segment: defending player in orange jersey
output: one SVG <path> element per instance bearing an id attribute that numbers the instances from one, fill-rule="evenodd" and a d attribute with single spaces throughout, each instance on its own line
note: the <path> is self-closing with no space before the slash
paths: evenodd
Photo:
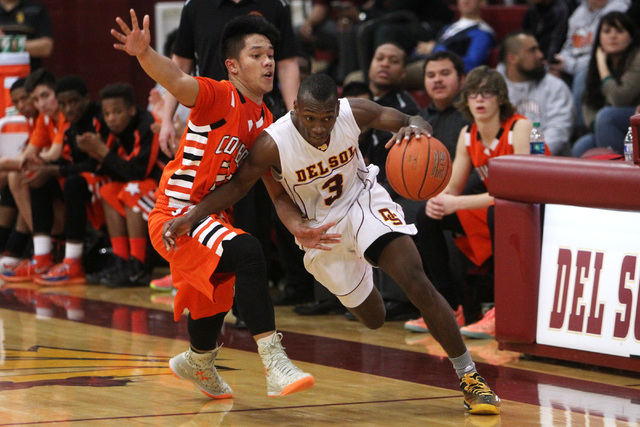
<path id="1" fill-rule="evenodd" d="M 453 311 L 424 273 L 419 252 L 410 236 L 416 233 L 415 225 L 406 223 L 402 209 L 377 181 L 378 166 L 367 166 L 358 147 L 358 136 L 365 127 L 397 132 L 386 146 L 414 137 L 426 140 L 432 128 L 422 117 L 408 115 L 365 99 L 339 99 L 335 82 L 325 74 L 313 74 L 301 83 L 293 111 L 269 127 L 255 142 L 248 158 L 228 185 L 220 187 L 208 195 L 189 213 L 166 225 L 165 244 L 172 248 L 203 216 L 229 206 L 242 196 L 259 178 L 263 177 L 281 219 L 305 250 L 304 264 L 315 278 L 340 299 L 343 305 L 369 328 L 380 328 L 385 320 L 385 308 L 381 295 L 373 285 L 372 266 L 378 266 L 397 282 L 414 305 L 419 308 L 431 332 L 447 353 L 460 380 L 465 406 L 473 414 L 500 414 L 500 401 L 478 373 L 460 335 Z M 264 174 L 269 170 L 280 184 Z M 331 232 L 325 235 L 319 233 L 324 229 Z M 331 240 L 322 242 L 327 235 Z"/>
<path id="2" fill-rule="evenodd" d="M 278 31 L 263 18 L 253 15 L 236 18 L 226 25 L 221 38 L 221 49 L 229 79 L 221 81 L 187 75 L 168 58 L 159 54 L 150 47 L 149 16 L 144 16 L 141 29 L 135 11 L 130 10 L 131 28 L 120 18 L 116 19 L 121 31 L 112 30 L 111 34 L 118 40 L 114 47 L 136 57 L 147 74 L 176 97 L 180 103 L 192 109 L 175 158 L 167 165 L 161 178 L 157 203 L 149 217 L 150 236 L 155 249 L 170 262 L 171 273 L 177 290 L 174 315 L 177 321 L 185 307 L 189 309 L 188 326 L 192 348 L 170 360 L 170 367 L 177 376 L 191 381 L 204 393 L 213 398 L 226 398 L 232 396 L 232 389 L 219 376 L 214 366 L 214 360 L 219 350 L 217 339 L 225 317 L 233 304 L 235 278 L 235 297 L 242 317 L 258 345 L 258 351 L 266 368 L 268 396 L 279 396 L 306 389 L 314 385 L 314 378 L 293 365 L 286 355 L 281 344 L 282 335 L 276 332 L 273 307 L 270 298 L 266 276 L 266 265 L 260 244 L 257 239 L 232 226 L 229 212 L 219 211 L 200 218 L 198 223 L 177 241 L 174 247 L 166 248 L 162 241 L 163 227 L 167 221 L 180 217 L 197 208 L 204 197 L 214 189 L 227 186 L 258 134 L 272 122 L 272 116 L 263 102 L 263 96 L 272 90 L 274 74 L 274 46 L 278 38 Z"/>

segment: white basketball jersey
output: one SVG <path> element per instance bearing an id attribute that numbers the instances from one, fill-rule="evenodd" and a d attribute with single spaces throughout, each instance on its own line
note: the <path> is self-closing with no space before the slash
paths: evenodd
<path id="1" fill-rule="evenodd" d="M 274 178 L 280 182 L 306 218 L 315 226 L 331 222 L 339 222 L 346 214 L 363 190 L 371 188 L 375 182 L 376 167 L 367 168 L 358 146 L 358 137 L 361 132 L 356 122 L 347 99 L 340 99 L 339 114 L 331 134 L 326 151 L 322 151 L 308 143 L 300 134 L 291 120 L 291 114 L 287 114 L 266 129 L 278 146 L 282 170 L 280 174 L 272 170 Z"/>

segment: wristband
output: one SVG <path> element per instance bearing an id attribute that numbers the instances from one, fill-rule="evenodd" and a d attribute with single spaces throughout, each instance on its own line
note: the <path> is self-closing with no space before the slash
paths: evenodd
<path id="1" fill-rule="evenodd" d="M 603 79 L 601 83 L 601 87 L 603 87 L 606 83 L 608 81 L 614 78 L 610 75 L 607 76 Z"/>

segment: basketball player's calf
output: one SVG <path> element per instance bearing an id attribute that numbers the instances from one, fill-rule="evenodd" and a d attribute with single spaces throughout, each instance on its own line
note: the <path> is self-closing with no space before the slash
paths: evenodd
<path id="1" fill-rule="evenodd" d="M 424 273 L 417 249 L 410 237 L 405 235 L 397 238 L 388 243 L 380 255 L 378 260 L 380 267 L 394 279 L 406 293 L 410 300 L 421 312 L 430 332 L 447 353 L 460 380 L 460 384 L 464 397 L 464 406 L 471 414 L 482 414 L 495 415 L 500 413 L 500 399 L 489 387 L 484 379 L 478 373 L 459 332 L 453 312 L 446 301 L 435 289 Z"/>

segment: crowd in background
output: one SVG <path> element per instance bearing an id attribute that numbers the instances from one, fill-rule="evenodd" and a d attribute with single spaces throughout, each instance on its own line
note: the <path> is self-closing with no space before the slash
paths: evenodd
<path id="1" fill-rule="evenodd" d="M 183 71 L 218 79 L 226 78 L 218 58 L 217 33 L 229 16 L 249 13 L 254 6 L 283 33 L 283 42 L 276 50 L 278 86 L 265 100 L 276 119 L 291 110 L 299 82 L 310 73 L 327 73 L 340 85 L 343 97 L 364 97 L 411 115 L 419 114 L 432 124 L 435 136 L 447 146 L 454 161 L 454 178 L 443 194 L 425 203 L 399 197 L 386 182 L 385 169 L 387 132 L 362 128 L 360 147 L 365 159 L 381 168 L 378 180 L 404 210 L 408 222 L 416 222 L 419 232 L 415 237 L 428 276 L 453 309 L 464 335 L 478 338 L 493 337 L 493 201 L 486 189 L 486 160 L 499 155 L 528 153 L 528 137 L 534 123 L 540 123 L 548 155 L 583 157 L 606 154 L 608 159 L 621 156 L 630 116 L 637 112 L 640 101 L 640 6 L 636 0 L 530 0 L 519 30 L 498 39 L 497 31 L 482 19 L 488 0 L 311 0 L 304 22 L 294 26 L 289 6 L 279 1 L 223 1 L 216 11 L 194 0 L 185 5 L 179 28 L 168 36 L 162 53 L 173 58 Z M 122 82 L 105 82 L 98 100 L 91 99 L 82 76 L 56 76 L 41 66 L 41 59 L 51 55 L 54 39 L 46 10 L 36 2 L 0 0 L 0 35 L 21 34 L 12 24 L 21 15 L 28 25 L 26 50 L 32 58 L 30 75 L 12 84 L 10 92 L 16 113 L 25 117 L 28 140 L 22 153 L 14 158 L 0 158 L 0 278 L 9 282 L 32 280 L 41 285 L 102 284 L 112 287 L 149 286 L 158 291 L 172 291 L 171 275 L 151 278 L 155 267 L 166 266 L 149 245 L 146 223 L 164 164 L 173 157 L 190 112 L 158 86 L 149 93 L 149 106 L 137 106 L 132 86 Z M 345 311 L 335 297 L 325 291 L 303 267 L 302 252 L 277 218 L 265 190 L 257 186 L 235 209 L 238 226 L 259 238 L 268 261 L 274 304 L 292 305 L 301 316 Z M 407 329 L 422 332 L 428 330 L 419 313 L 389 276 L 377 270 L 374 281 L 385 301 L 387 320 L 403 320 Z M 492 152 L 484 158 L 480 148 L 482 144 Z M 214 15 L 221 25 L 210 24 Z"/>

